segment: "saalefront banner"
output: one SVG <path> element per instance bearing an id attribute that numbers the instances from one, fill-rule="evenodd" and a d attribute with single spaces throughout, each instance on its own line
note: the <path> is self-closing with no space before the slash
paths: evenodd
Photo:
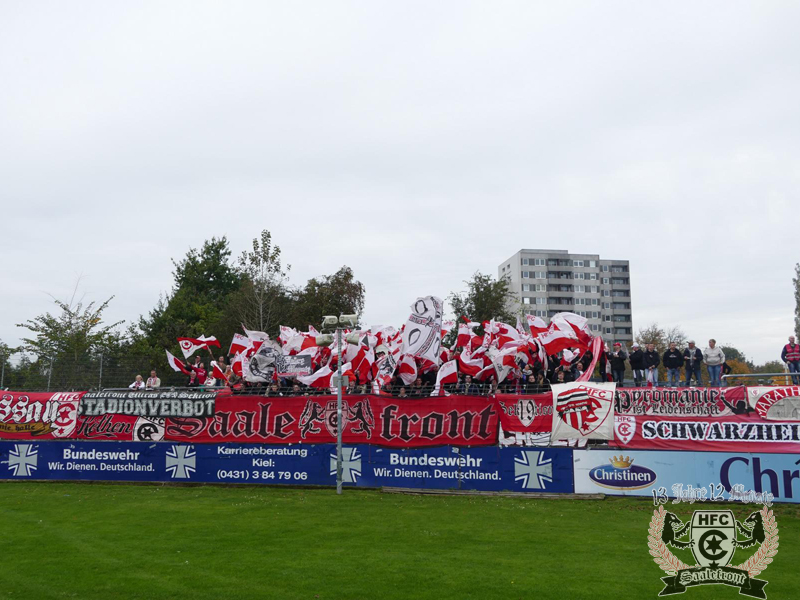
<path id="1" fill-rule="evenodd" d="M 417 400 L 401 400 L 389 397 L 370 395 L 348 395 L 343 398 L 342 407 L 343 420 L 342 438 L 345 443 L 362 443 L 394 447 L 418 447 L 444 445 L 475 446 L 496 445 L 498 440 L 498 418 L 494 403 L 484 397 L 460 396 L 434 397 Z M 287 397 L 237 396 L 218 396 L 214 418 L 166 418 L 164 439 L 190 442 L 327 443 L 335 442 L 337 437 L 337 401 L 335 396 Z"/>
<path id="2" fill-rule="evenodd" d="M 73 437 L 75 432 L 79 405 L 83 392 L 71 393 L 35 393 L 0 391 L 0 439 L 48 439 Z"/>

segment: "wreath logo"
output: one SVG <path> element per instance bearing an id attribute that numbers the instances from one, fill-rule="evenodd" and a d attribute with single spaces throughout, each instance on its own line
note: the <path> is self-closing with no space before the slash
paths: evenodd
<path id="1" fill-rule="evenodd" d="M 777 553 L 779 544 L 778 529 L 772 510 L 765 506 L 759 511 L 753 512 L 743 521 L 736 520 L 731 510 L 695 510 L 690 521 L 685 523 L 661 505 L 655 511 L 650 523 L 648 538 L 649 551 L 660 568 L 672 577 L 661 578 L 666 585 L 659 595 L 663 596 L 685 592 L 687 588 L 695 585 L 720 584 L 738 587 L 741 594 L 757 598 L 767 598 L 763 588 L 769 582 L 754 578 L 764 571 Z M 736 548 L 749 548 L 757 544 L 759 548 L 748 560 L 736 566 L 729 566 Z M 697 563 L 695 566 L 688 565 L 672 553 L 670 548 L 691 549 Z M 689 540 L 682 541 L 688 534 Z"/>

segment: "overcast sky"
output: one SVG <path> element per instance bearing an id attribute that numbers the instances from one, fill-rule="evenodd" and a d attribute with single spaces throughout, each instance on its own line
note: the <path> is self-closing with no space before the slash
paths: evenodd
<path id="1" fill-rule="evenodd" d="M 365 324 L 402 324 L 417 295 L 446 296 L 477 270 L 496 275 L 498 265 L 521 248 L 560 248 L 630 261 L 634 330 L 654 322 L 680 326 L 703 347 L 709 337 L 737 346 L 758 363 L 776 358 L 793 328 L 793 266 L 799 259 L 797 228 L 800 218 L 800 4 L 793 2 L 567 2 L 83 2 L 7 2 L 0 3 L 0 283 L 0 339 L 13 346 L 25 332 L 14 325 L 53 307 L 48 294 L 66 298 L 80 275 L 87 301 L 115 295 L 108 318 L 133 320 L 172 287 L 171 262 L 212 236 L 227 235 L 238 255 L 262 229 L 269 229 L 291 267 L 293 284 L 349 265 L 366 287 Z"/>

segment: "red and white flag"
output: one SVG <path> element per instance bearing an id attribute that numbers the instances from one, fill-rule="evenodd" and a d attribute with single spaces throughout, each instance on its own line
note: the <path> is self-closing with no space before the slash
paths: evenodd
<path id="1" fill-rule="evenodd" d="M 220 344 L 214 336 L 207 337 L 202 335 L 198 338 L 180 337 L 177 340 L 186 359 L 188 359 L 196 350 L 203 348 L 207 348 L 211 346 L 220 347 Z"/>
<path id="2" fill-rule="evenodd" d="M 398 362 L 397 369 L 398 375 L 405 384 L 409 385 L 417 379 L 417 366 L 414 357 L 408 354 L 404 354 Z"/>
<path id="3" fill-rule="evenodd" d="M 235 333 L 232 340 L 229 351 L 228 355 L 236 355 L 240 353 L 246 353 L 253 346 L 252 341 L 249 337 L 236 333 Z"/>
<path id="4" fill-rule="evenodd" d="M 467 375 L 476 376 L 485 366 L 484 362 L 481 356 L 475 357 L 473 358 L 468 348 L 464 348 L 461 353 L 457 358 L 459 371 Z"/>
<path id="5" fill-rule="evenodd" d="M 263 332 L 255 330 L 249 330 L 242 325 L 243 330 L 252 343 L 252 349 L 255 353 L 263 343 L 269 341 L 269 335 Z"/>
<path id="6" fill-rule="evenodd" d="M 548 328 L 547 324 L 545 323 L 543 319 L 537 316 L 530 315 L 526 315 L 526 319 L 532 335 L 535 337 L 540 334 L 546 332 Z"/>
<path id="7" fill-rule="evenodd" d="M 216 361 L 211 361 L 212 371 L 212 377 L 216 379 L 228 382 L 228 380 L 224 373 Z"/>
<path id="8" fill-rule="evenodd" d="M 237 354 L 231 363 L 232 370 L 237 376 L 242 377 L 243 375 L 244 362 L 246 359 L 244 354 Z"/>
<path id="9" fill-rule="evenodd" d="M 168 351 L 166 351 L 167 359 L 168 363 L 173 370 L 177 372 L 181 372 L 188 375 L 190 371 L 184 364 L 182 361 L 180 361 L 173 355 Z"/>
<path id="10" fill-rule="evenodd" d="M 444 385 L 458 382 L 458 370 L 457 361 L 453 360 L 442 364 L 437 374 L 436 382 L 434 390 L 430 395 L 438 395 L 440 396 L 445 394 L 443 387 Z"/>

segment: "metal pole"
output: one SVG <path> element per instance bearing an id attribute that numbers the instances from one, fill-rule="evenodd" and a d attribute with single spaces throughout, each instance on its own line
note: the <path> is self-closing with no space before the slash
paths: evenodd
<path id="1" fill-rule="evenodd" d="M 100 357 L 99 378 L 99 383 L 98 390 L 102 390 L 103 365 L 103 355 L 101 352 Z"/>
<path id="2" fill-rule="evenodd" d="M 6 358 L 4 355 L 0 355 L 0 362 L 2 362 L 2 366 L 0 369 L 0 390 L 3 390 L 4 378 L 5 364 Z"/>
<path id="3" fill-rule="evenodd" d="M 47 392 L 51 391 L 50 390 L 52 373 L 53 369 L 53 358 L 51 355 L 50 360 L 50 365 L 48 373 Z"/>
<path id="4" fill-rule="evenodd" d="M 342 446 L 342 371 L 341 372 L 342 361 L 341 328 L 337 328 L 337 346 L 338 350 L 337 383 L 337 494 L 342 494 L 343 461 Z"/>

